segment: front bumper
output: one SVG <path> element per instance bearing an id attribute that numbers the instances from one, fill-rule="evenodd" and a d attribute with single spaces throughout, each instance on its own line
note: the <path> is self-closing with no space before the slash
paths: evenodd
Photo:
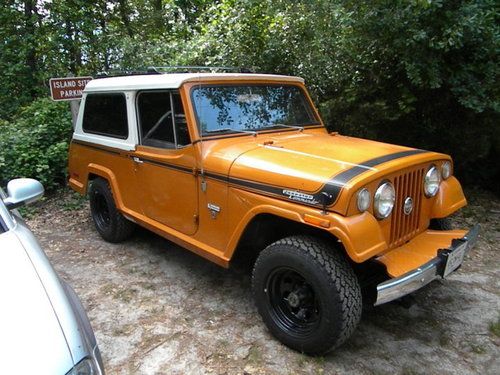
<path id="1" fill-rule="evenodd" d="M 479 230 L 479 225 L 476 225 L 461 238 L 452 240 L 451 245 L 446 249 L 438 251 L 438 256 L 417 268 L 382 283 L 377 286 L 377 297 L 375 305 L 378 305 L 389 302 L 409 294 L 421 288 L 437 278 L 444 278 L 449 274 L 459 268 L 463 261 L 463 257 L 467 254 L 477 241 Z"/>

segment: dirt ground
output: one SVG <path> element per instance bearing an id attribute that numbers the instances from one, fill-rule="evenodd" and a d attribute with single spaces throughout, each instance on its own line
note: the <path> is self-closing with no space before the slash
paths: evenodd
<path id="1" fill-rule="evenodd" d="M 500 374 L 500 207 L 500 200 L 482 192 L 469 192 L 470 204 L 453 218 L 457 227 L 469 226 L 479 221 L 483 227 L 480 240 L 460 270 L 444 281 L 437 281 L 413 295 L 415 302 L 409 309 L 396 302 L 364 310 L 361 324 L 351 339 L 340 348 L 324 357 L 310 357 L 290 350 L 271 337 L 258 315 L 251 298 L 249 275 L 232 270 L 225 270 L 145 230 L 139 230 L 131 240 L 121 244 L 110 244 L 103 241 L 94 229 L 88 210 L 88 203 L 69 191 L 64 191 L 44 201 L 34 209 L 27 212 L 28 222 L 60 275 L 72 285 L 83 301 L 96 334 L 108 374 L 427 374 Z"/>

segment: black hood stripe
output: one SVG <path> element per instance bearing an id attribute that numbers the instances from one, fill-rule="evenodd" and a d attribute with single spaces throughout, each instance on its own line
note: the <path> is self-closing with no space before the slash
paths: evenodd
<path id="1" fill-rule="evenodd" d="M 415 150 L 408 150 L 382 156 L 365 161 L 332 177 L 315 195 L 323 195 L 328 194 L 329 197 L 323 198 L 329 201 L 328 205 L 331 205 L 335 203 L 343 188 L 347 183 L 359 175 L 368 171 L 372 168 L 381 164 L 401 158 L 409 156 L 429 152 L 425 150 L 413 149 Z"/>

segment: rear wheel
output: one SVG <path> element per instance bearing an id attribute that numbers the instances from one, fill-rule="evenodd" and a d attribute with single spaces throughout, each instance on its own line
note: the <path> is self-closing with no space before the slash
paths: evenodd
<path id="1" fill-rule="evenodd" d="M 293 236 L 275 242 L 260 253 L 254 267 L 252 284 L 255 301 L 260 314 L 271 333 L 286 345 L 296 350 L 314 355 L 322 354 L 340 345 L 351 336 L 360 320 L 362 307 L 360 288 L 356 277 L 344 256 L 324 242 L 310 236 Z"/>
<path id="2" fill-rule="evenodd" d="M 114 200 L 111 190 L 107 181 L 97 177 L 92 183 L 89 192 L 91 215 L 97 230 L 104 240 L 115 243 L 120 242 L 130 237 L 133 232 L 135 225 L 124 217 L 117 209 Z"/>

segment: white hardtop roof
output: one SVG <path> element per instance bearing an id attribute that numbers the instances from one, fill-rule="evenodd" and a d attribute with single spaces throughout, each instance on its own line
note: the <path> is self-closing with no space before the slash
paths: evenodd
<path id="1" fill-rule="evenodd" d="M 178 89 L 183 83 L 190 82 L 199 82 L 204 83 L 215 80 L 234 81 L 240 80 L 249 81 L 261 80 L 279 82 L 295 82 L 304 83 L 303 79 L 299 77 L 279 75 L 263 74 L 233 73 L 169 73 L 165 74 L 157 74 L 135 75 L 124 76 L 94 79 L 87 83 L 84 92 L 125 91 L 132 91 L 144 89 Z"/>

